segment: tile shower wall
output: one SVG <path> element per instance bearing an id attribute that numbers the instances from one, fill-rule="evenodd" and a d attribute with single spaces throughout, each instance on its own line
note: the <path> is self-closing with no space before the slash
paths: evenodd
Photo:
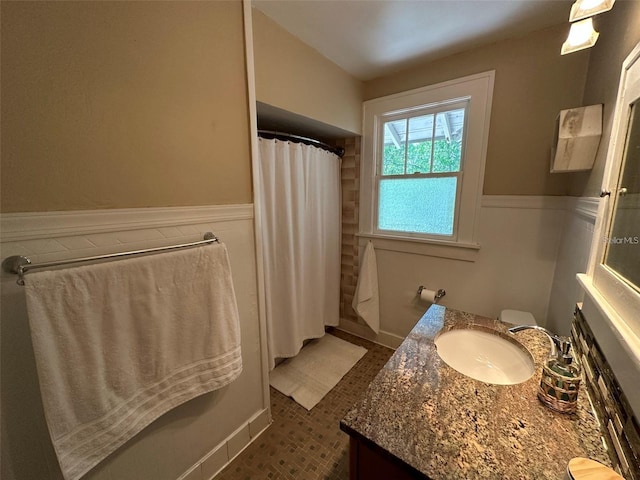
<path id="1" fill-rule="evenodd" d="M 358 230 L 359 214 L 359 205 L 360 137 L 336 140 L 336 146 L 345 148 L 345 153 L 342 159 L 341 173 L 342 191 L 342 239 L 341 246 L 342 250 L 341 257 L 340 314 L 341 318 L 356 321 L 358 317 L 351 306 L 356 287 L 359 269 L 359 248 L 356 234 Z"/>
<path id="2" fill-rule="evenodd" d="M 627 480 L 640 480 L 640 425 L 632 410 L 628 400 L 605 357 L 580 309 L 576 309 L 572 329 L 573 343 L 579 356 L 585 372 L 585 379 L 590 396 L 600 424 L 601 433 L 607 446 L 608 452 L 615 469 Z"/>

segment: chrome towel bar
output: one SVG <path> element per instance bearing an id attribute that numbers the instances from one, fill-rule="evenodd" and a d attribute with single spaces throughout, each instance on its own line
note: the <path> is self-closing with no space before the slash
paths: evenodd
<path id="1" fill-rule="evenodd" d="M 154 253 L 176 249 L 215 243 L 219 243 L 218 238 L 211 232 L 205 232 L 203 240 L 189 243 L 124 252 L 111 254 L 93 256 L 89 257 L 36 264 L 32 264 L 28 257 L 19 255 L 7 257 L 2 263 L 2 270 L 6 272 L 17 274 L 18 276 L 17 285 L 24 285 L 24 274 L 29 270 L 39 268 L 50 268 L 69 264 L 109 259 L 134 255 L 139 254 Z"/>

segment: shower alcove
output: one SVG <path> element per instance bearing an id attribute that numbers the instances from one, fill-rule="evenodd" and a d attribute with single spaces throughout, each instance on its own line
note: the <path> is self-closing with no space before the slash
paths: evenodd
<path id="1" fill-rule="evenodd" d="M 327 185 L 324 193 L 322 181 L 318 190 L 320 195 L 329 194 L 328 199 L 336 200 L 335 207 L 337 224 L 333 236 L 338 247 L 332 264 L 330 276 L 336 280 L 324 282 L 333 290 L 327 303 L 334 304 L 336 308 L 328 310 L 330 318 L 325 320 L 325 325 L 337 325 L 341 319 L 357 320 L 351 304 L 357 280 L 358 264 L 358 247 L 356 235 L 358 224 L 358 212 L 357 205 L 359 182 L 358 178 L 360 137 L 349 131 L 261 102 L 257 102 L 257 127 L 261 138 L 275 138 L 286 141 L 292 135 L 291 142 L 298 142 L 301 138 L 312 139 L 343 152 L 342 159 L 338 165 L 339 171 L 334 177 L 337 184 Z M 282 346 L 275 347 L 279 342 L 277 328 L 282 328 L 281 323 L 274 323 L 275 312 L 297 312 L 296 308 L 274 309 L 274 303 L 284 296 L 274 285 L 274 261 L 269 259 L 275 256 L 284 257 L 283 252 L 265 236 L 272 229 L 273 217 L 269 221 L 270 213 L 263 209 L 258 220 L 262 231 L 262 243 L 265 272 L 264 277 L 264 285 L 271 368 L 281 355 L 274 355 L 278 350 L 282 351 Z M 302 345 L 302 341 L 322 334 L 316 331 L 313 335 L 307 334 L 298 334 L 295 348 L 288 356 L 295 353 Z M 262 162 L 254 173 L 258 182 L 265 181 Z M 257 211 L 261 210 L 260 203 L 265 201 L 266 192 L 256 192 Z M 259 157 L 264 155 L 264 144 L 262 140 L 258 143 Z M 292 290 L 297 291 L 298 285 L 294 283 Z M 301 142 L 316 146 L 313 142 L 303 141 Z M 296 324 L 286 330 L 297 329 Z M 282 211 L 281 216 L 292 215 Z M 283 335 L 295 335 L 289 331 Z M 257 189 L 263 189 L 262 182 Z M 278 187 L 285 190 L 290 187 Z M 282 223 L 282 216 L 277 223 Z"/>

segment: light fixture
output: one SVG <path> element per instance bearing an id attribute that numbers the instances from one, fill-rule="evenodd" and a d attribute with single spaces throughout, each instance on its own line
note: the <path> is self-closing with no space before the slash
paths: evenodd
<path id="1" fill-rule="evenodd" d="M 576 22 L 571 25 L 569 36 L 562 46 L 561 53 L 563 55 L 587 48 L 591 47 L 596 43 L 599 33 L 594 30 L 592 18 L 587 18 L 587 19 Z"/>
<path id="2" fill-rule="evenodd" d="M 608 11 L 613 7 L 615 0 L 577 0 L 572 6 L 569 18 L 569 22 L 573 22 L 579 20 L 601 13 Z"/>

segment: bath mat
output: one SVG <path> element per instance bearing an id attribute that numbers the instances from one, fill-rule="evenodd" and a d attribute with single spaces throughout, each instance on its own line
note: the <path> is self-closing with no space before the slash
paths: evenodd
<path id="1" fill-rule="evenodd" d="M 355 345 L 327 333 L 322 338 L 314 340 L 304 347 L 298 355 L 283 362 L 270 372 L 270 385 L 285 395 L 292 397 L 298 403 L 310 411 L 321 400 L 364 355 L 368 351 L 364 348 Z"/>

